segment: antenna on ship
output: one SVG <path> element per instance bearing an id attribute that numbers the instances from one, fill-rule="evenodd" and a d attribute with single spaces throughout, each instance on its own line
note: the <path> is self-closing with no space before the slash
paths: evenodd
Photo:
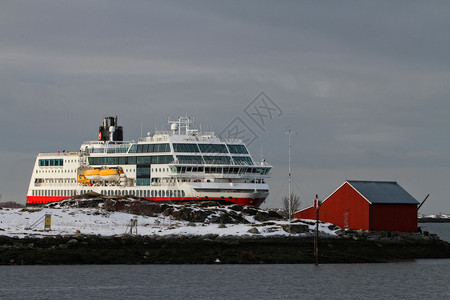
<path id="1" fill-rule="evenodd" d="M 288 161 L 289 169 L 288 190 L 288 201 L 289 209 L 288 211 L 289 215 L 289 219 L 291 219 L 292 215 L 292 203 L 291 184 L 292 178 L 291 167 L 291 135 L 293 134 L 297 134 L 297 132 L 293 131 L 291 125 L 291 123 L 286 129 L 284 132 L 284 134 L 289 136 L 289 153 L 288 157 L 289 157 Z"/>

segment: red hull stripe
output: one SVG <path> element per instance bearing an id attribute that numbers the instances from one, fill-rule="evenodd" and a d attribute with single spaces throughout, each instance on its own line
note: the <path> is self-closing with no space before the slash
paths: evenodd
<path id="1" fill-rule="evenodd" d="M 146 199 L 152 201 L 172 202 L 179 201 L 181 202 L 186 201 L 215 201 L 245 205 L 259 206 L 264 200 L 264 198 L 231 198 L 233 199 L 226 198 L 224 199 L 220 197 L 198 197 L 200 198 L 194 197 L 141 197 L 142 199 Z M 37 205 L 60 201 L 71 197 L 51 196 L 27 196 L 27 205 Z"/>

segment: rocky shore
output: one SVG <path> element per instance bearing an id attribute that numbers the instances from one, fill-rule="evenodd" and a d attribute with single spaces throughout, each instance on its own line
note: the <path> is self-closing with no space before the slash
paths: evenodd
<path id="1" fill-rule="evenodd" d="M 255 264 L 314 263 L 313 247 L 314 237 L 268 237 L 246 236 L 239 237 L 210 235 L 204 236 L 125 236 L 105 237 L 76 235 L 78 236 L 57 236 L 41 238 L 19 238 L 0 236 L 0 264 L 5 265 L 38 264 L 42 265 L 53 264 L 218 264 Z M 378 233 L 374 235 L 355 232 L 345 233 L 338 237 L 325 237 L 319 239 L 319 263 L 368 263 L 395 262 L 426 258 L 450 258 L 450 244 L 430 235 L 407 235 L 399 233 Z"/>
<path id="2" fill-rule="evenodd" d="M 114 198 L 94 194 L 80 196 L 41 207 L 27 208 L 7 208 L 0 210 L 0 265 L 65 264 L 246 264 L 315 263 L 314 249 L 315 223 L 309 220 L 288 220 L 275 210 L 265 210 L 237 205 L 225 206 L 212 202 L 173 204 L 160 204 L 130 197 Z M 401 261 L 425 258 L 450 258 L 450 244 L 429 233 L 375 232 L 344 230 L 330 223 L 319 223 L 319 263 L 368 263 Z M 51 214 L 51 228 L 43 229 L 43 218 Z M 133 219 L 137 225 L 131 228 Z"/>

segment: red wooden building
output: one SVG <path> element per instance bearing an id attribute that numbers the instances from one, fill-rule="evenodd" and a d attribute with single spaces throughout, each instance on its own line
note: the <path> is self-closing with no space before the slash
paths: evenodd
<path id="1" fill-rule="evenodd" d="M 370 230 L 404 231 L 417 232 L 417 209 L 418 201 L 414 198 L 399 185 L 395 182 L 363 181 L 347 181 L 323 201 L 319 210 L 319 217 L 320 221 L 332 223 L 342 228 Z M 303 209 L 295 213 L 293 217 L 303 219 L 316 219 L 316 202 L 313 206 Z"/>

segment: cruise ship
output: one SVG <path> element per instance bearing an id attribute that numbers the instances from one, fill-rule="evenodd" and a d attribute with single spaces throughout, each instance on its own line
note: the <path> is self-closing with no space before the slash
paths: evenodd
<path id="1" fill-rule="evenodd" d="M 123 126 L 118 126 L 117 117 L 105 117 L 99 129 L 98 140 L 83 142 L 79 151 L 60 151 L 53 153 L 39 153 L 36 159 L 27 194 L 27 205 L 39 205 L 62 200 L 77 195 L 94 192 L 107 196 L 125 196 L 130 195 L 152 201 L 159 201 L 176 203 L 184 201 L 215 201 L 226 204 L 249 205 L 259 207 L 269 195 L 269 187 L 266 181 L 272 166 L 263 160 L 257 162 L 253 159 L 244 143 L 239 139 L 226 139 L 218 137 L 212 132 L 204 132 L 194 129 L 194 119 L 184 116 L 172 121 L 168 120 L 169 131 L 158 131 L 153 134 L 149 133 L 137 141 L 123 141 Z"/>

